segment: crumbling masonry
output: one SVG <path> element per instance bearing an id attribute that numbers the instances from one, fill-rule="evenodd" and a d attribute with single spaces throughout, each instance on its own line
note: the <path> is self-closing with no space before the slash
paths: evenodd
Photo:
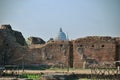
<path id="1" fill-rule="evenodd" d="M 1 65 L 6 64 L 21 64 L 22 59 L 24 58 L 25 64 L 40 65 L 48 65 L 52 67 L 69 67 L 78 68 L 82 68 L 86 67 L 87 68 L 95 64 L 106 64 L 112 63 L 115 61 L 119 61 L 120 59 L 120 37 L 115 37 L 97 36 L 91 36 L 70 41 L 56 41 L 52 40 L 48 42 L 45 43 L 44 40 L 40 39 L 36 39 L 32 37 L 29 38 L 30 43 L 33 43 L 28 46 L 26 45 L 25 40 L 20 32 L 19 32 L 12 30 L 11 26 L 9 25 L 2 25 L 0 31 L 0 53 L 0 63 Z M 5 61 L 4 61 L 5 59 L 10 59 Z M 34 40 L 36 41 L 38 42 L 34 42 Z M 9 40 L 6 40 L 7 39 Z M 39 42 L 40 41 L 42 42 Z"/>

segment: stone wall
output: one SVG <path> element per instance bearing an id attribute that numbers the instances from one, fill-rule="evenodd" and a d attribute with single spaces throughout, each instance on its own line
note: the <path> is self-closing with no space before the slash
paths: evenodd
<path id="1" fill-rule="evenodd" d="M 115 37 L 117 38 L 114 38 L 116 42 L 116 52 L 115 61 L 120 61 L 120 37 Z"/>
<path id="2" fill-rule="evenodd" d="M 11 25 L 7 24 L 3 25 L 0 25 L 0 29 L 5 30 L 12 30 L 12 29 Z"/>
<path id="3" fill-rule="evenodd" d="M 34 36 L 35 40 L 32 39 L 34 38 L 30 38 L 31 44 L 28 46 L 27 46 L 24 38 L 22 35 L 22 33 L 14 30 L 13 31 L 10 25 L 3 25 L 1 26 L 0 27 L 0 65 L 7 64 L 22 64 L 22 62 L 23 60 L 25 64 L 31 64 L 48 65 L 52 67 L 67 67 L 82 68 L 86 68 L 90 67 L 95 64 L 107 64 L 112 63 L 115 61 L 116 61 L 120 60 L 120 37 L 114 37 L 116 38 L 109 37 L 103 36 L 105 37 L 93 36 L 82 38 L 81 38 L 71 41 L 52 41 L 54 40 L 48 41 L 46 44 L 41 38 L 35 37 Z M 41 44 L 41 40 L 43 41 Z M 37 39 L 37 43 L 36 41 Z"/>
<path id="4" fill-rule="evenodd" d="M 45 64 L 49 65 L 56 66 L 60 65 L 68 67 L 68 66 L 76 68 L 86 68 L 90 67 L 95 64 L 106 64 L 113 63 L 115 61 L 119 60 L 120 56 L 119 58 L 120 51 L 118 50 L 120 50 L 119 46 L 118 46 L 120 42 L 118 38 L 106 37 L 93 36 L 89 37 L 81 38 L 71 41 L 51 41 L 43 45 L 30 45 L 29 48 L 34 56 L 32 62 L 38 64 Z"/>
<path id="5" fill-rule="evenodd" d="M 25 39 L 24 38 L 21 32 L 13 30 L 12 31 L 11 25 L 7 24 L 9 25 L 0 25 L 0 29 L 1 35 L 2 35 L 7 39 L 5 39 L 7 43 L 7 40 L 9 44 L 13 44 L 14 41 L 16 45 L 16 43 L 18 43 L 23 46 L 26 45 Z"/>
<path id="6" fill-rule="evenodd" d="M 14 60 L 15 62 L 14 58 L 15 60 L 17 56 L 18 58 L 24 51 L 22 51 L 22 46 L 24 45 L 25 46 L 26 45 L 25 40 L 21 33 L 21 32 L 16 31 L 12 30 L 11 26 L 9 25 L 1 25 L 0 28 L 0 65 L 9 64 L 14 64 Z M 16 56 L 14 56 L 15 54 Z"/>
<path id="7" fill-rule="evenodd" d="M 30 43 L 30 45 L 35 44 L 45 44 L 45 42 L 42 38 L 36 37 L 29 37 L 28 40 Z"/>
<path id="8" fill-rule="evenodd" d="M 52 41 L 54 42 L 49 42 L 42 46 L 40 44 L 40 47 L 35 48 L 31 48 L 30 51 L 33 56 L 33 59 L 32 57 L 33 64 L 50 65 L 49 66 L 57 67 L 55 66 L 59 67 L 63 67 L 72 66 L 72 64 L 68 62 L 70 58 L 68 58 L 72 55 L 68 54 L 71 52 L 69 52 L 71 47 L 70 48 L 71 43 L 68 41 Z M 31 46 L 33 46 L 32 44 Z M 37 44 L 36 46 L 38 46 Z"/>
<path id="9" fill-rule="evenodd" d="M 73 44 L 73 58 L 74 56 L 73 62 L 73 66 L 77 68 L 82 67 L 89 67 L 93 65 L 94 64 L 100 64 L 111 63 L 115 61 L 116 51 L 116 45 L 115 40 L 110 37 L 99 37 L 95 36 L 97 37 L 92 37 L 80 38 L 74 41 Z"/>

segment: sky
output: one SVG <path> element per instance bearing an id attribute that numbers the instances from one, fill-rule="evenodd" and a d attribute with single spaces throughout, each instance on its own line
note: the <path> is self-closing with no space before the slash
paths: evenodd
<path id="1" fill-rule="evenodd" d="M 120 37 L 120 0 L 0 0 L 0 24 L 10 24 L 14 30 L 16 30 L 22 32 L 23 36 L 26 38 L 31 37 L 29 36 L 40 37 L 46 41 L 50 39 L 50 38 L 54 38 L 55 36 L 58 32 L 60 28 L 61 27 L 66 34 L 68 34 L 70 40 L 73 40 L 81 37 L 92 36 L 105 36 Z"/>

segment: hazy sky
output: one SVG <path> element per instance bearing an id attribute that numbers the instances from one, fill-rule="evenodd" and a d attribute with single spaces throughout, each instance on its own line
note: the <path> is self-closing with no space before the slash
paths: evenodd
<path id="1" fill-rule="evenodd" d="M 60 27 L 62 27 L 63 31 L 68 34 L 70 39 L 76 39 L 81 37 L 90 36 L 116 36 L 120 37 L 120 0 L 0 0 L 0 24 L 11 24 L 12 28 L 15 30 L 21 31 L 22 32 L 24 37 L 26 38 L 30 36 L 40 37 L 47 41 L 50 38 L 55 36 L 58 32 Z"/>

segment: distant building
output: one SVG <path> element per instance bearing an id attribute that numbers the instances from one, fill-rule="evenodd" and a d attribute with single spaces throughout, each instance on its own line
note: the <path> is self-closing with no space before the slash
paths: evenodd
<path id="1" fill-rule="evenodd" d="M 62 31 L 62 29 L 61 27 L 57 35 L 55 36 L 54 40 L 56 41 L 63 40 L 63 41 L 67 40 L 66 34 Z"/>

